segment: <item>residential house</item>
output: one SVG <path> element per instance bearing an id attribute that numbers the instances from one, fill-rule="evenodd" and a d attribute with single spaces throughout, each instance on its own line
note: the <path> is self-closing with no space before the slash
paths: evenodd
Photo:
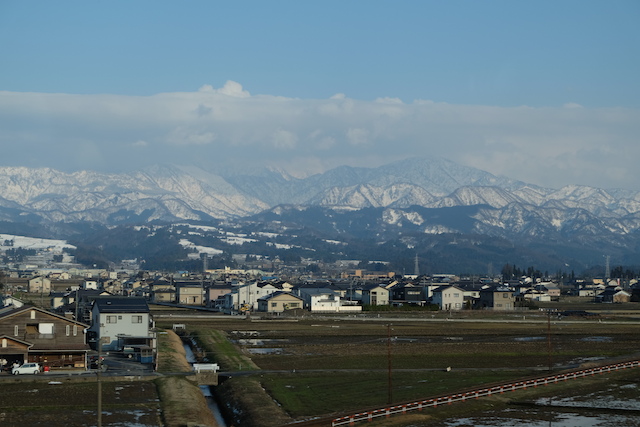
<path id="1" fill-rule="evenodd" d="M 287 310 L 304 308 L 304 300 L 301 298 L 289 292 L 279 291 L 264 296 L 258 299 L 258 311 L 272 313 L 281 313 Z"/>
<path id="2" fill-rule="evenodd" d="M 424 286 L 413 282 L 399 282 L 390 289 L 391 293 L 391 298 L 394 303 L 403 303 L 418 304 L 422 305 L 426 301 L 426 297 L 424 293 Z"/>
<path id="3" fill-rule="evenodd" d="M 89 325 L 75 321 L 37 307 L 27 305 L 17 308 L 11 307 L 0 310 L 0 357 L 10 363 L 37 362 L 43 366 L 53 369 L 70 367 L 83 368 L 87 367 L 87 354 L 90 350 L 86 340 L 85 330 Z"/>
<path id="4" fill-rule="evenodd" d="M 536 290 L 541 291 L 545 293 L 551 297 L 551 299 L 556 299 L 560 297 L 561 295 L 561 291 L 557 284 L 550 282 L 544 282 L 536 285 L 535 288 Z"/>
<path id="5" fill-rule="evenodd" d="M 28 281 L 28 292 L 31 293 L 49 294 L 51 291 L 51 280 L 48 278 L 43 276 L 39 276 L 33 278 Z"/>
<path id="6" fill-rule="evenodd" d="M 339 293 L 329 289 L 305 288 L 300 288 L 298 291 L 300 297 L 304 299 L 306 308 L 313 312 L 358 312 L 362 310 L 362 306 L 358 305 L 356 301 L 343 301 L 341 298 Z"/>
<path id="7" fill-rule="evenodd" d="M 361 300 L 363 305 L 389 305 L 390 301 L 390 294 L 389 290 L 382 285 L 378 284 L 367 284 L 362 287 L 362 293 Z"/>
<path id="8" fill-rule="evenodd" d="M 278 291 L 290 292 L 293 286 L 286 282 L 276 281 L 254 281 L 256 282 L 246 283 L 235 287 L 230 294 L 225 294 L 225 311 L 238 312 L 253 311 L 258 309 L 258 300 L 262 297 Z"/>
<path id="9" fill-rule="evenodd" d="M 476 302 L 476 308 L 485 309 L 489 309 L 497 311 L 505 311 L 514 310 L 515 304 L 515 297 L 512 291 L 507 287 L 500 285 L 496 286 L 491 286 L 480 291 L 480 297 Z"/>
<path id="10" fill-rule="evenodd" d="M 157 303 L 175 303 L 176 299 L 176 289 L 170 287 L 166 288 L 161 288 L 151 291 L 151 301 Z"/>
<path id="11" fill-rule="evenodd" d="M 204 306 L 204 288 L 202 283 L 184 282 L 186 283 L 179 282 L 175 283 L 176 295 L 176 303 L 185 305 Z"/>
<path id="12" fill-rule="evenodd" d="M 156 346 L 156 339 L 153 322 L 146 300 L 140 297 L 115 297 L 99 297 L 94 300 L 92 311 L 92 324 L 89 330 L 89 341 L 96 349 L 104 351 L 122 351 L 129 349 L 133 351 L 137 359 L 143 362 L 153 362 Z"/>
<path id="13" fill-rule="evenodd" d="M 626 303 L 631 301 L 631 293 L 623 290 L 618 287 L 609 287 L 595 297 L 595 302 L 606 303 Z"/>
<path id="14" fill-rule="evenodd" d="M 88 290 L 98 290 L 99 288 L 99 282 L 96 280 L 91 279 L 87 279 L 83 281 L 81 285 L 81 289 Z"/>
<path id="15" fill-rule="evenodd" d="M 433 290 L 433 295 L 431 298 L 431 303 L 439 306 L 441 310 L 461 310 L 464 305 L 464 289 L 451 285 L 443 285 Z"/>
<path id="16" fill-rule="evenodd" d="M 19 299 L 13 296 L 9 295 L 0 295 L 0 308 L 5 307 L 13 306 L 17 308 L 21 307 L 25 305 L 25 303 Z"/>
<path id="17" fill-rule="evenodd" d="M 214 307 L 221 296 L 231 292 L 234 288 L 231 283 L 223 282 L 217 282 L 205 288 L 205 306 L 210 307 Z"/>

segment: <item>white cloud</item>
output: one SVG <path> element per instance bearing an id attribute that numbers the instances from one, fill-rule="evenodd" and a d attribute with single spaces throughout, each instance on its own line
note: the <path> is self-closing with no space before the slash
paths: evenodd
<path id="1" fill-rule="evenodd" d="M 0 92 L 0 143 L 3 148 L 2 165 L 47 166 L 65 170 L 124 168 L 132 169 L 151 164 L 171 162 L 203 166 L 238 162 L 249 167 L 276 166 L 298 174 L 315 172 L 342 164 L 358 166 L 375 166 L 410 156 L 439 156 L 524 181 L 555 187 L 571 183 L 640 189 L 635 163 L 640 154 L 637 136 L 640 132 L 640 110 L 619 108 L 593 109 L 575 104 L 543 108 L 458 105 L 419 100 L 406 104 L 395 98 L 381 98 L 374 101 L 353 100 L 339 93 L 328 99 L 297 99 L 268 95 L 251 95 L 238 83 L 230 81 L 217 90 L 208 84 L 193 92 L 163 93 L 151 96 L 85 95 Z M 140 148 L 152 147 L 142 158 Z"/>

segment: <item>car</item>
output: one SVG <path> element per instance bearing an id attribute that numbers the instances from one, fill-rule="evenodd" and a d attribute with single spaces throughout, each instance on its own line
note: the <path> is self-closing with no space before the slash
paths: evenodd
<path id="1" fill-rule="evenodd" d="M 22 365 L 17 367 L 13 367 L 11 371 L 12 375 L 27 374 L 39 374 L 40 372 L 40 365 L 37 363 L 25 363 Z"/>

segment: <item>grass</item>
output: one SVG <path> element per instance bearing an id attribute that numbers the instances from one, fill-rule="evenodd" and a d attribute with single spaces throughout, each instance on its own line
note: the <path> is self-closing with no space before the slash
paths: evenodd
<path id="1" fill-rule="evenodd" d="M 166 376 L 155 380 L 162 405 L 164 425 L 168 427 L 178 427 L 191 424 L 209 426 L 218 426 L 211 412 L 208 407 L 205 399 L 197 384 L 193 381 L 183 376 Z"/>
<path id="2" fill-rule="evenodd" d="M 248 356 L 244 355 L 240 349 L 228 340 L 226 335 L 223 331 L 200 326 L 193 326 L 189 325 L 188 331 L 204 351 L 208 358 L 219 364 L 222 370 L 228 371 L 255 370 L 260 369 Z"/>
<path id="3" fill-rule="evenodd" d="M 283 406 L 292 417 L 299 417 L 383 406 L 388 403 L 389 391 L 388 372 L 367 373 L 363 372 L 336 372 L 299 375 L 293 374 L 263 375 L 261 380 L 263 385 L 276 401 Z M 392 373 L 391 392 L 393 402 L 409 401 L 418 398 L 453 392 L 479 385 L 499 381 L 504 381 L 530 375 L 531 371 L 484 371 L 466 372 L 425 371 L 423 372 L 396 372 Z"/>
<path id="4" fill-rule="evenodd" d="M 238 425 L 265 426 L 278 425 L 274 421 L 283 410 L 293 418 L 300 418 L 386 405 L 388 397 L 388 351 L 391 350 L 393 371 L 392 382 L 393 402 L 411 401 L 492 382 L 519 379 L 546 370 L 549 358 L 547 316 L 534 311 L 521 313 L 479 313 L 473 312 L 414 314 L 396 313 L 391 325 L 392 345 L 388 347 L 389 319 L 375 317 L 344 319 L 333 317 L 296 318 L 271 320 L 238 318 L 183 320 L 209 357 L 220 364 L 224 371 L 256 369 L 257 373 L 251 377 L 234 377 L 219 387 L 225 399 L 232 398 L 235 411 L 243 407 L 244 417 Z M 635 324 L 608 324 L 616 318 L 602 318 L 602 322 L 580 319 L 552 320 L 550 333 L 552 362 L 556 365 L 572 365 L 603 358 L 635 354 L 640 346 L 640 337 Z M 231 338 L 243 336 L 232 331 L 251 331 L 251 336 L 264 341 L 258 347 L 280 347 L 282 354 L 250 354 L 247 346 L 241 345 Z M 431 412 L 426 418 L 421 414 L 417 416 L 416 426 L 433 416 Z M 255 413 L 249 408 L 270 408 Z M 460 406 L 452 407 L 452 412 L 463 411 Z M 269 374 L 267 370 L 280 370 L 279 374 Z M 443 370 L 448 366 L 454 368 L 450 373 Z M 471 407 L 472 403 L 464 403 L 464 408 Z M 445 320 L 450 317 L 461 322 Z M 273 414 L 265 417 L 262 412 Z"/>
<path id="5" fill-rule="evenodd" d="M 158 372 L 189 372 L 193 370 L 190 365 L 186 360 L 186 352 L 180 338 L 171 329 L 158 333 Z"/>

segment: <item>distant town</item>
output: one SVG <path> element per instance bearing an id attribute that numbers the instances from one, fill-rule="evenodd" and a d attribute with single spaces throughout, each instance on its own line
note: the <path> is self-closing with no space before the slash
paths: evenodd
<path id="1" fill-rule="evenodd" d="M 15 362 L 36 362 L 54 369 L 71 366 L 89 368 L 89 352 L 98 350 L 129 351 L 137 360 L 152 363 L 156 348 L 156 339 L 149 304 L 184 307 L 227 315 L 247 315 L 254 314 L 278 316 L 290 313 L 359 313 L 363 311 L 408 310 L 458 311 L 465 310 L 521 311 L 535 309 L 541 303 L 556 301 L 564 297 L 573 297 L 576 301 L 605 304 L 640 302 L 640 284 L 637 278 L 625 277 L 611 278 L 547 277 L 533 268 L 522 270 L 510 265 L 504 265 L 501 276 L 465 277 L 451 273 L 421 274 L 417 256 L 414 275 L 380 270 L 381 262 L 375 263 L 376 271 L 364 269 L 360 260 L 339 260 L 323 269 L 318 265 L 312 270 L 299 263 L 290 265 L 278 259 L 243 257 L 244 268 L 208 269 L 208 254 L 198 254 L 201 261 L 201 271 L 146 271 L 137 260 L 126 260 L 108 270 L 75 264 L 65 242 L 15 237 L 2 241 L 0 284 L 2 291 L 0 318 L 0 336 L 12 343 L 0 350 L 6 365 Z M 569 314 L 589 315 L 587 311 L 577 310 Z M 69 346 L 64 355 L 59 355 L 65 344 Z"/>

